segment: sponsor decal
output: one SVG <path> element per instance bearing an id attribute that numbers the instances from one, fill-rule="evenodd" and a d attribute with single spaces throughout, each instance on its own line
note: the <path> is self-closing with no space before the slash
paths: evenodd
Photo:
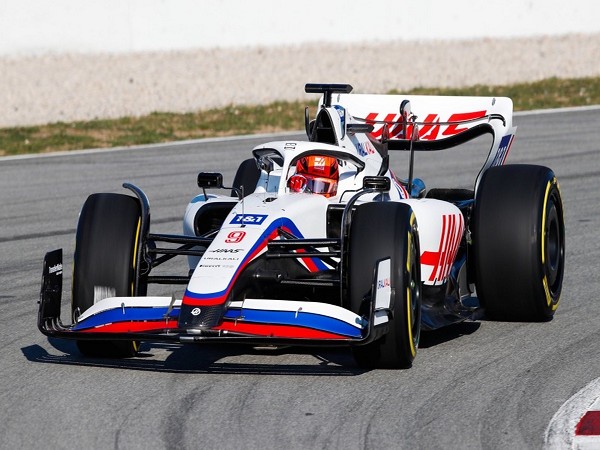
<path id="1" fill-rule="evenodd" d="M 50 266 L 48 270 L 48 274 L 52 274 L 56 273 L 58 275 L 62 273 L 63 267 L 60 263 L 53 266 Z"/>
<path id="2" fill-rule="evenodd" d="M 228 234 L 225 240 L 225 243 L 239 243 L 243 240 L 246 235 L 246 231 L 233 231 Z"/>
<path id="3" fill-rule="evenodd" d="M 390 309 L 391 297 L 391 259 L 386 259 L 379 262 L 377 266 L 375 300 L 374 298 L 376 313 L 374 319 L 374 324 L 377 325 L 388 321 L 387 313 L 381 310 Z"/>
<path id="4" fill-rule="evenodd" d="M 313 165 L 312 169 L 319 172 L 325 172 L 326 166 L 326 157 L 324 156 L 317 155 L 313 157 Z"/>
<path id="5" fill-rule="evenodd" d="M 385 278 L 377 281 L 377 289 L 382 289 L 388 287 L 390 287 L 390 280 L 389 278 Z"/>
<path id="6" fill-rule="evenodd" d="M 236 216 L 231 220 L 230 224 L 243 225 L 261 225 L 269 215 L 253 214 L 236 214 Z"/>
<path id="7" fill-rule="evenodd" d="M 437 140 L 438 136 L 447 137 L 458 134 L 468 129 L 473 124 L 458 124 L 443 125 L 439 122 L 458 122 L 472 120 L 485 117 L 487 110 L 462 113 L 454 113 L 444 120 L 439 114 L 428 114 L 417 130 L 419 140 Z M 403 139 L 408 138 L 403 135 L 403 127 L 402 116 L 399 114 L 388 114 L 384 115 L 373 112 L 368 114 L 366 118 L 366 123 L 376 125 L 371 135 L 376 138 L 381 138 L 383 130 L 382 124 L 376 124 L 375 121 L 383 121 L 388 123 L 390 139 Z M 409 123 L 407 126 L 407 136 L 411 136 L 413 132 L 413 125 Z"/>
<path id="8" fill-rule="evenodd" d="M 196 316 L 200 315 L 201 311 L 201 309 L 197 307 L 196 307 L 191 310 L 191 315 Z"/>
<path id="9" fill-rule="evenodd" d="M 426 251 L 421 254 L 421 264 L 434 267 L 428 280 L 434 283 L 445 280 L 448 276 L 457 253 L 464 227 L 463 216 L 451 214 L 442 216 L 442 228 L 440 242 L 437 252 Z"/>
<path id="10" fill-rule="evenodd" d="M 345 110 L 342 106 L 338 105 L 333 105 L 334 108 L 337 112 L 340 118 L 340 120 L 341 130 L 345 130 Z"/>
<path id="11" fill-rule="evenodd" d="M 503 165 L 507 157 L 515 135 L 510 134 L 503 137 L 499 145 L 498 151 L 495 156 L 491 166 L 496 166 Z"/>
<path id="12" fill-rule="evenodd" d="M 241 258 L 238 256 L 234 257 L 228 256 L 229 257 L 223 256 L 219 256 L 215 257 L 211 256 L 205 256 L 207 255 L 203 256 L 202 261 L 210 260 L 211 261 L 230 261 L 232 262 L 237 261 Z"/>
<path id="13" fill-rule="evenodd" d="M 226 264 L 222 263 L 218 263 L 210 264 L 206 264 L 202 263 L 197 265 L 197 267 L 207 268 L 212 269 L 216 268 L 221 269 L 229 269 L 237 267 L 236 265 L 232 264 Z"/>
<path id="14" fill-rule="evenodd" d="M 373 154 L 377 151 L 376 150 L 370 141 L 365 141 L 367 142 L 357 142 L 356 141 L 355 146 L 360 156 L 365 156 Z"/>
<path id="15" fill-rule="evenodd" d="M 237 248 L 239 249 L 213 249 L 208 251 L 211 253 L 234 253 L 232 254 L 238 253 L 243 251 L 245 250 L 241 249 Z"/>

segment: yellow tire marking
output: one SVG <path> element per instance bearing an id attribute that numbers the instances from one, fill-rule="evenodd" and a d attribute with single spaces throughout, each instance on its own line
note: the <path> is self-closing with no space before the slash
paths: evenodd
<path id="1" fill-rule="evenodd" d="M 133 273 L 135 273 L 136 266 L 137 260 L 138 246 L 140 233 L 141 223 L 141 216 L 138 220 L 135 238 L 135 241 L 133 251 L 134 252 L 133 257 L 133 261 L 132 265 Z M 131 281 L 131 296 L 133 296 L 135 291 L 134 290 L 134 283 L 135 279 Z"/>
<path id="2" fill-rule="evenodd" d="M 132 266 L 134 275 L 135 273 L 136 265 L 137 261 L 138 247 L 140 234 L 141 222 L 141 217 L 140 217 L 137 224 L 136 231 L 134 247 L 133 261 Z M 137 354 L 139 351 L 139 341 L 131 341 L 132 346 L 134 354 Z M 131 295 L 133 296 L 135 291 L 134 290 L 134 285 L 135 277 L 131 284 Z"/>
<path id="3" fill-rule="evenodd" d="M 406 287 L 407 322 L 409 343 L 410 343 L 410 351 L 413 358 L 416 356 L 416 349 L 414 343 L 412 332 L 412 325 L 411 296 L 410 285 Z M 412 236 L 409 230 L 407 241 L 407 258 L 406 265 L 407 273 L 411 276 L 411 267 L 410 265 L 412 253 Z M 414 213 L 413 213 L 410 220 L 411 230 L 414 222 Z"/>
<path id="4" fill-rule="evenodd" d="M 558 184 L 555 177 L 548 182 L 545 193 L 544 198 L 543 210 L 542 219 L 542 226 L 541 230 L 542 234 L 541 243 L 541 257 L 542 267 L 545 263 L 545 239 L 546 217 L 546 209 L 549 196 L 549 191 L 553 185 Z M 544 275 L 542 281 L 546 297 L 547 305 L 552 307 L 553 311 L 557 308 L 558 302 L 554 305 L 552 305 L 552 297 L 549 290 L 547 279 L 546 275 Z"/>
<path id="5" fill-rule="evenodd" d="M 543 286 L 545 293 L 548 307 L 549 306 L 551 305 L 551 293 L 550 295 L 548 284 L 546 275 L 544 275 L 542 281 Z"/>
<path id="6" fill-rule="evenodd" d="M 407 254 L 406 269 L 409 274 L 411 269 L 410 266 L 411 257 L 412 249 L 411 245 L 412 243 L 412 237 L 410 232 L 408 233 L 407 246 Z"/>
<path id="7" fill-rule="evenodd" d="M 412 329 L 411 325 L 412 323 L 411 304 L 411 300 L 410 287 L 407 287 L 406 291 L 407 303 L 407 315 L 408 333 L 411 355 L 415 358 L 416 350 L 414 344 L 412 333 Z"/>
<path id="8" fill-rule="evenodd" d="M 546 211 L 547 203 L 549 195 L 549 191 L 553 183 L 553 179 L 552 181 L 548 182 L 547 187 L 545 193 L 543 206 L 542 225 L 542 233 L 544 233 L 546 221 Z M 541 252 L 541 256 L 542 264 L 546 263 L 545 262 L 545 240 L 543 235 L 542 234 Z"/>

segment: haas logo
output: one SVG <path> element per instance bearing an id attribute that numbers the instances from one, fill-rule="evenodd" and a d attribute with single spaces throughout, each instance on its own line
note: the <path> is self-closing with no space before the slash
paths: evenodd
<path id="1" fill-rule="evenodd" d="M 485 110 L 460 113 L 455 113 L 450 115 L 447 120 L 442 120 L 441 116 L 437 114 L 428 114 L 418 128 L 418 138 L 421 140 L 435 140 L 439 137 L 446 137 L 455 135 L 467 130 L 471 124 L 460 124 L 460 122 L 466 122 L 486 117 L 487 111 Z M 372 112 L 367 115 L 366 119 L 366 123 L 376 125 L 375 130 L 371 133 L 373 137 L 380 138 L 384 128 L 377 122 L 383 120 L 389 124 L 389 137 L 392 139 L 405 139 L 413 134 L 413 124 L 407 124 L 407 136 L 403 136 L 403 129 L 402 116 L 398 114 L 388 114 L 383 117 L 379 113 Z"/>

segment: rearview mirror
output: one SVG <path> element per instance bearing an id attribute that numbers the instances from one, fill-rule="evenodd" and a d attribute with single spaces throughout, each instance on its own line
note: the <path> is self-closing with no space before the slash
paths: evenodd
<path id="1" fill-rule="evenodd" d="M 370 189 L 383 192 L 386 192 L 390 190 L 391 184 L 390 179 L 386 177 L 380 176 L 365 176 L 363 180 L 363 189 Z"/>
<path id="2" fill-rule="evenodd" d="M 221 173 L 201 172 L 198 175 L 197 180 L 198 186 L 203 189 L 219 189 L 223 188 L 223 177 Z"/>

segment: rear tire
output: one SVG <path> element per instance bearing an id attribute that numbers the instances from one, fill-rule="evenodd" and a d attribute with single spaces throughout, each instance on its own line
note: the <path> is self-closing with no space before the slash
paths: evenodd
<path id="1" fill-rule="evenodd" d="M 365 368 L 410 368 L 416 355 L 420 333 L 421 311 L 421 285 L 419 240 L 414 213 L 408 205 L 400 203 L 382 202 L 364 204 L 358 207 L 352 217 L 349 240 L 348 287 L 349 308 L 356 313 L 368 317 L 373 292 L 374 274 L 378 262 L 390 258 L 391 268 L 390 284 L 392 290 L 388 333 L 371 343 L 353 348 L 354 357 L 359 366 Z"/>
<path id="2" fill-rule="evenodd" d="M 133 197 L 121 194 L 102 193 L 89 196 L 82 209 L 77 228 L 73 278 L 72 307 L 73 320 L 99 300 L 111 296 L 133 296 L 135 292 L 135 270 L 140 233 L 141 213 L 139 201 Z M 89 356 L 116 357 L 134 357 L 138 350 L 139 343 L 135 341 L 99 341 L 79 340 L 77 345 L 82 354 Z M 139 286 L 138 292 L 145 293 L 145 286 Z"/>
<path id="3" fill-rule="evenodd" d="M 561 294 L 565 259 L 565 241 L 563 211 L 560 191 L 555 175 L 549 168 L 532 165 L 509 165 L 490 168 L 483 175 L 475 198 L 474 224 L 473 235 L 477 293 L 489 318 L 519 321 L 542 321 L 551 319 L 557 309 Z"/>

